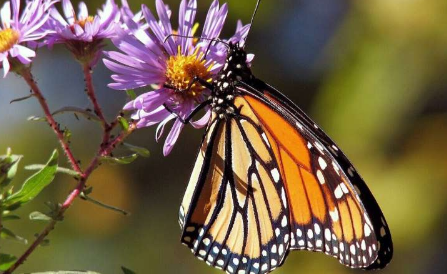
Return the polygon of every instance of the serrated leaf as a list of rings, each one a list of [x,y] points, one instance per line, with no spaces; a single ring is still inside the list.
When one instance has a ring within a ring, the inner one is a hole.
[[[79,178],[80,176],[80,174],[75,171],[71,169],[60,167],[58,167],[56,171],[57,173],[61,173],[72,176],[72,177]],[[38,164],[32,164],[34,165],[30,165],[23,167],[27,170],[40,170],[44,168],[45,166],[46,165]]]
[[[30,116],[26,119],[29,121],[40,121],[45,122],[47,121],[46,118],[37,116]]]
[[[82,115],[83,116],[89,120],[100,121],[101,121],[99,117],[92,112],[82,108],[70,106],[66,106],[53,112],[52,115],[56,115],[65,113],[69,112]]]
[[[133,100],[137,97],[133,89],[129,90],[126,90],[126,94],[128,95],[131,100]]]
[[[0,253],[0,270],[3,271],[7,270],[8,269],[14,264],[17,259],[15,256],[8,254]]]
[[[2,216],[1,219],[2,221],[6,221],[19,220],[20,218],[19,216],[15,215],[5,215],[7,216]]]
[[[127,156],[119,157],[103,156],[99,158],[100,162],[104,163],[115,164],[129,164],[136,160],[138,158],[138,154],[134,153],[136,154],[134,154]]]
[[[17,102],[23,101],[26,100],[35,96],[35,94],[30,94],[30,95],[14,99],[10,101],[10,104]]]
[[[21,243],[26,244],[29,242],[24,238],[15,234],[15,233],[8,229],[4,227],[3,226],[0,232],[0,238],[4,239],[13,240]]]
[[[117,118],[120,125],[123,130],[126,131],[129,129],[129,122],[124,117],[120,116]]]
[[[18,165],[20,161],[23,156],[21,155],[14,155],[9,154],[1,156],[0,157],[0,190],[5,187],[9,185],[15,176],[17,172]]]
[[[137,273],[123,266],[121,268],[124,274],[135,274]]]
[[[51,221],[52,219],[51,217],[45,214],[38,211],[36,211],[31,213],[30,213],[29,217],[31,221],[32,220],[37,221],[35,220],[42,221]]]
[[[123,144],[125,147],[133,152],[137,153],[139,156],[146,157],[146,158],[150,156],[150,151],[147,149],[146,148],[133,145],[127,143],[123,143]]]
[[[49,160],[45,166],[39,171],[27,179],[19,191],[16,192],[7,198],[4,202],[5,207],[17,204],[21,205],[26,203],[35,198],[46,186],[52,182],[55,176],[57,170],[58,164],[58,151],[54,150]]]

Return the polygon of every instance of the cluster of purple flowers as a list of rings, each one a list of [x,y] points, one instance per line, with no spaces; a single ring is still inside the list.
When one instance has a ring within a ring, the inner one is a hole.
[[[156,0],[157,19],[148,7],[143,4],[140,12],[133,13],[126,0],[121,0],[121,8],[112,0],[108,0],[95,15],[90,15],[85,3],[81,2],[77,12],[69,0],[61,0],[63,14],[59,12],[55,4],[59,0],[28,0],[24,8],[20,9],[20,0],[9,0],[1,8],[0,49],[0,59],[5,75],[16,65],[29,64],[36,55],[35,48],[45,46],[52,48],[54,44],[64,44],[82,64],[94,66],[104,52],[104,63],[113,73],[113,82],[108,85],[111,89],[124,90],[139,88],[151,88],[151,90],[142,94],[124,106],[124,110],[133,110],[132,119],[137,120],[137,127],[144,127],[158,124],[156,139],[161,137],[167,122],[175,121],[166,139],[163,151],[165,155],[169,154],[184,125],[181,121],[191,113],[195,107],[209,96],[210,91],[198,83],[191,83],[195,76],[211,82],[224,64],[227,50],[224,44],[211,41],[220,37],[228,11],[227,4],[220,5],[217,0],[213,1],[208,11],[201,34],[197,33],[199,26],[195,21],[197,10],[197,0],[181,0],[179,12],[178,28],[174,29],[171,24],[171,9],[161,0]],[[250,27],[238,22],[234,36],[225,41],[238,42],[243,43]],[[190,122],[195,128],[206,126],[211,112],[207,111],[203,118]],[[119,51],[101,52],[107,39],[111,41]]]

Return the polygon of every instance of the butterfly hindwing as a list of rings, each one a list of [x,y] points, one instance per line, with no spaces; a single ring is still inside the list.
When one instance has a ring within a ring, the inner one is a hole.
[[[288,251],[290,236],[287,202],[284,193],[283,185],[278,174],[271,171],[280,169],[274,160],[273,152],[264,141],[259,128],[244,119],[232,119],[222,120],[212,119],[203,141],[193,173],[180,210],[180,224],[184,223],[183,228],[182,242],[192,249],[194,254],[209,264],[233,274],[243,269],[247,273],[267,273],[279,266],[283,261]]]

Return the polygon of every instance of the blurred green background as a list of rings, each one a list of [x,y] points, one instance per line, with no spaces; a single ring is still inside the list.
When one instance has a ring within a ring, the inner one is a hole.
[[[281,90],[309,114],[338,144],[356,165],[381,206],[390,226],[395,246],[395,257],[389,266],[379,273],[447,273],[447,76],[447,0],[423,0],[402,1],[376,0],[365,1],[325,0],[278,1],[263,0],[246,48],[257,55],[252,68],[255,75]],[[139,273],[221,273],[198,260],[179,242],[178,209],[192,168],[203,131],[188,127],[182,134],[172,153],[167,157],[162,157],[162,143],[155,143],[155,128],[140,130],[131,137],[131,142],[149,148],[152,155],[129,166],[101,166],[88,183],[94,187],[92,197],[132,212],[127,218],[80,200],[69,210],[64,221],[50,235],[51,246],[39,248],[17,273],[54,270],[87,269],[105,273],[121,273],[119,268],[123,265]],[[42,115],[37,103],[34,99],[9,105],[12,99],[27,95],[29,90],[22,80],[11,74],[0,82],[0,154],[11,146],[14,153],[26,155],[21,165],[45,162],[58,143],[49,128],[42,123],[25,121],[29,115]],[[33,70],[53,110],[67,105],[85,108],[90,106],[83,91],[83,79],[80,67],[63,47],[57,46],[51,51],[40,49]],[[37,199],[20,210],[22,220],[9,223],[11,229],[30,240],[44,227],[43,223],[27,221],[27,215],[34,210],[45,210],[44,201],[62,201],[76,182],[59,175],[57,180]],[[334,259],[323,254],[304,252],[292,252],[283,266],[273,273],[363,273],[343,266]],[[72,129],[74,153],[85,165],[98,144],[100,131],[94,123],[68,115],[58,116],[58,121]],[[107,89],[106,84],[110,82],[110,73],[101,63],[95,70],[94,79],[100,100],[110,120],[127,100],[123,92]],[[230,11],[224,35],[228,37],[234,31],[236,19],[249,20],[256,1],[229,0]],[[0,240],[2,251],[19,255],[26,247],[18,243]],[[199,17],[202,22],[211,0],[199,0]],[[173,22],[177,22],[178,1],[167,1],[173,10]],[[87,1],[90,9],[99,7],[102,1]],[[133,11],[139,9],[141,1],[130,1]],[[31,173],[23,172],[15,182],[20,183]],[[154,8],[154,1],[145,1],[149,7]]]

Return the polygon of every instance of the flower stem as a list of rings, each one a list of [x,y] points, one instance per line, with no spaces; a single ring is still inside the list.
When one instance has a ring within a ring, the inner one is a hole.
[[[101,156],[109,155],[114,149],[118,145],[122,143],[136,128],[136,124],[134,123],[125,131],[121,132],[118,136],[111,140],[110,136],[111,130],[118,124],[117,120],[114,120],[109,126],[104,118],[104,124],[103,141],[100,146],[96,155],[91,161],[85,171],[83,172],[74,158],[70,149],[63,137],[63,133],[59,130],[58,125],[51,114],[44,98],[33,78],[29,70],[24,70],[20,73],[27,82],[38,99],[45,113],[48,122],[55,132],[73,168],[80,174],[80,178],[78,184],[66,198],[60,207],[57,214],[38,236],[28,248],[17,260],[10,268],[6,270],[3,274],[11,274],[22,264],[43,241],[55,227],[57,222],[63,219],[65,213],[75,200],[81,194],[90,175],[97,167]],[[100,109],[95,98],[94,104]],[[94,97],[93,89],[90,89],[91,93]],[[91,83],[91,78],[86,81]],[[98,113],[102,113],[100,110]]]
[[[102,110],[97,100],[94,89],[92,77],[92,71],[90,65],[86,64],[83,64],[83,71],[85,80],[86,88],[86,92],[93,105],[94,109],[94,112],[100,119],[103,127],[106,131],[109,127],[109,125],[107,122],[105,118]]]
[[[62,148],[68,159],[73,169],[80,174],[82,174],[82,171],[78,163],[70,149],[69,145],[66,141],[64,137],[64,131],[60,129],[59,124],[55,121],[53,116],[50,111],[45,99],[42,93],[34,80],[29,68],[27,68],[20,71],[20,74],[24,79],[30,87],[33,93],[38,100],[44,112],[47,121],[57,136]]]

